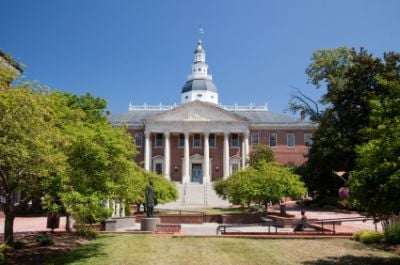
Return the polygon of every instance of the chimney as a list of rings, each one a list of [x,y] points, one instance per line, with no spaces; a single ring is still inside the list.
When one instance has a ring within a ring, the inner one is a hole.
[[[301,120],[304,120],[306,116],[306,112],[303,110],[300,112]]]

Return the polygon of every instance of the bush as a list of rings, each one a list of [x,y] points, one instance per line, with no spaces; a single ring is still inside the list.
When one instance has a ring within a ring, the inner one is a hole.
[[[83,225],[79,225],[75,233],[77,235],[85,238],[91,240],[96,238],[98,234],[94,228]]]
[[[360,230],[353,234],[353,239],[357,241],[361,241],[360,240],[361,235],[365,233],[365,232],[369,232],[366,230]]]
[[[28,243],[26,240],[19,240],[15,242],[14,241],[13,248],[19,250],[17,249],[22,249],[26,247]]]
[[[3,252],[7,250],[13,249],[13,248],[6,244],[1,244],[0,247],[0,264],[5,264],[5,257]]]
[[[51,237],[50,238],[47,234],[43,234],[36,237],[36,242],[39,243],[40,246],[44,246],[53,245],[54,243]]]
[[[392,244],[400,244],[400,221],[397,221],[392,223],[387,226],[384,232],[385,239],[387,243]]]
[[[360,242],[364,243],[365,244],[378,243],[382,241],[384,237],[383,233],[379,232],[369,231],[365,231],[360,237]]]

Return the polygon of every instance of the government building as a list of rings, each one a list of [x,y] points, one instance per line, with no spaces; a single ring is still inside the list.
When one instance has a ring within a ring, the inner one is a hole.
[[[180,204],[185,205],[193,204],[210,205],[215,195],[211,187],[210,182],[227,177],[237,170],[248,167],[249,154],[254,146],[261,144],[270,146],[274,152],[276,160],[281,164],[294,165],[300,165],[305,162],[309,147],[312,142],[312,135],[315,128],[314,124],[302,117],[294,117],[270,112],[266,106],[246,105],[240,105],[226,106],[219,103],[218,91],[212,77],[208,72],[208,66],[206,62],[206,53],[200,40],[194,52],[194,62],[192,66],[192,71],[181,91],[181,104],[168,106],[160,105],[134,105],[130,104],[127,112],[109,115],[108,119],[115,126],[127,125],[136,145],[138,152],[135,158],[136,162],[147,170],[152,170],[175,182],[180,190]]]

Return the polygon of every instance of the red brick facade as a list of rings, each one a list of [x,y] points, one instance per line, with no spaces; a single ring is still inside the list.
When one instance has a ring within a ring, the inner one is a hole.
[[[249,145],[251,151],[252,143],[252,134],[258,134],[258,144],[269,145],[269,138],[271,133],[276,133],[277,137],[277,143],[275,147],[272,147],[277,161],[282,164],[297,165],[301,165],[307,160],[306,156],[309,148],[305,144],[305,134],[312,134],[313,129],[296,129],[290,130],[278,129],[274,130],[260,129],[250,129]],[[182,182],[182,164],[184,153],[184,147],[178,146],[179,138],[179,134],[175,133],[171,133],[170,138],[170,149],[171,153],[170,164],[170,176],[172,181]],[[216,143],[215,147],[210,146],[209,150],[211,179],[213,181],[223,178],[223,147],[224,135],[220,134],[216,134]],[[144,128],[130,128],[129,130],[134,140],[136,133],[141,133],[142,137],[142,145],[137,146],[137,154],[134,160],[140,165],[144,165]],[[204,136],[201,134],[201,147],[193,147],[193,134],[189,139],[189,152],[190,156],[197,154],[203,156],[204,152]],[[239,143],[238,147],[231,147],[231,135],[229,140],[230,146],[230,152],[229,157],[236,156],[241,160],[242,154],[242,143],[244,139],[243,135],[239,134]],[[157,156],[164,157],[164,147],[155,147],[155,140],[156,134],[152,134],[151,139],[152,147],[151,154],[153,158]],[[287,137],[288,134],[294,134],[294,147],[288,147]]]

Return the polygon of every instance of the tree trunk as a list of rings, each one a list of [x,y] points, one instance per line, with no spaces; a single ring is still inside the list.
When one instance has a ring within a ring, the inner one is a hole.
[[[13,232],[13,228],[15,216],[15,212],[13,211],[6,211],[4,212],[5,216],[4,233],[4,240],[6,243],[7,244],[12,245],[14,241]]]
[[[264,201],[265,213],[267,217],[268,215],[268,201]]]
[[[71,217],[69,213],[66,213],[66,232],[68,232],[68,233],[72,232],[72,228],[71,230],[72,226],[71,221]]]

